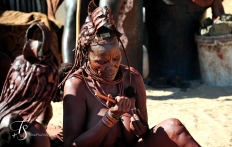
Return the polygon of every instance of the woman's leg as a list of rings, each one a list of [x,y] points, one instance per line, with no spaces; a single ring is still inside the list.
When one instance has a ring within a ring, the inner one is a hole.
[[[150,130],[150,133],[143,137],[142,141],[137,143],[136,146],[137,147],[142,146],[146,146],[169,147],[200,147],[200,146],[194,139],[183,124],[177,119],[172,118],[167,120],[166,120],[158,124]]]

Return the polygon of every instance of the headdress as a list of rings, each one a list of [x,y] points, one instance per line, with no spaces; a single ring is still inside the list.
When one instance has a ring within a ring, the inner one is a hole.
[[[56,64],[52,60],[48,55],[47,52],[50,46],[49,45],[51,41],[51,33],[48,29],[43,23],[39,22],[40,23],[35,23],[30,26],[27,31],[26,42],[23,49],[23,55],[17,57],[13,63],[9,71],[4,84],[1,95],[0,100],[0,120],[5,116],[16,111],[19,111],[19,114],[23,116],[28,116],[28,121],[33,122],[47,107],[54,98],[55,96],[59,80],[58,71]],[[31,39],[32,35],[38,28],[41,33],[42,41]]]
[[[123,49],[124,53],[126,57],[129,69],[130,71],[130,66],[128,58],[126,54],[125,49],[120,39],[121,34],[117,29],[110,10],[106,5],[104,9],[100,7],[97,7],[93,0],[89,3],[88,10],[88,15],[86,19],[84,24],[81,29],[78,38],[77,46],[75,50],[75,60],[73,68],[71,69],[66,77],[60,84],[60,86],[64,84],[65,81],[69,76],[71,74],[76,70],[80,68],[87,63],[88,49],[89,51],[90,46],[99,44],[100,45],[109,43],[115,41],[113,40],[118,40],[122,49]],[[99,34],[99,30],[104,29],[102,28],[107,28],[109,32]],[[130,75],[130,86],[131,84],[131,73],[129,73]],[[133,88],[131,85],[130,88],[132,87]]]

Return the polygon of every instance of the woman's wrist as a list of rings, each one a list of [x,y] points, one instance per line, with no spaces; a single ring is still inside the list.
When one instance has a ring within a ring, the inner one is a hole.
[[[109,110],[105,113],[107,113],[107,115],[113,119],[118,121],[119,120],[121,116],[117,116],[113,113],[109,111],[111,110]]]
[[[116,119],[112,117],[112,116],[108,110],[102,118],[102,122],[108,127],[113,127],[119,120]]]

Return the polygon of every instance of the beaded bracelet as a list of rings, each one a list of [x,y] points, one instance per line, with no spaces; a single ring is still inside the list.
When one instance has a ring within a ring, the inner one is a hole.
[[[102,118],[102,122],[107,126],[109,127],[113,127],[116,123],[112,122],[105,114]]]
[[[111,111],[107,111],[106,114],[105,114],[108,119],[114,123],[116,123],[120,120],[115,119],[110,112]]]

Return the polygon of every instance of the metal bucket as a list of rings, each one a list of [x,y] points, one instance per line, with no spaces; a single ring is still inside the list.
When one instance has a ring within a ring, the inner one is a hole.
[[[195,40],[197,44],[198,48],[198,52],[202,82],[208,85],[215,86],[232,86],[232,35],[230,34],[226,35],[214,36],[200,36],[196,34],[195,36]]]

